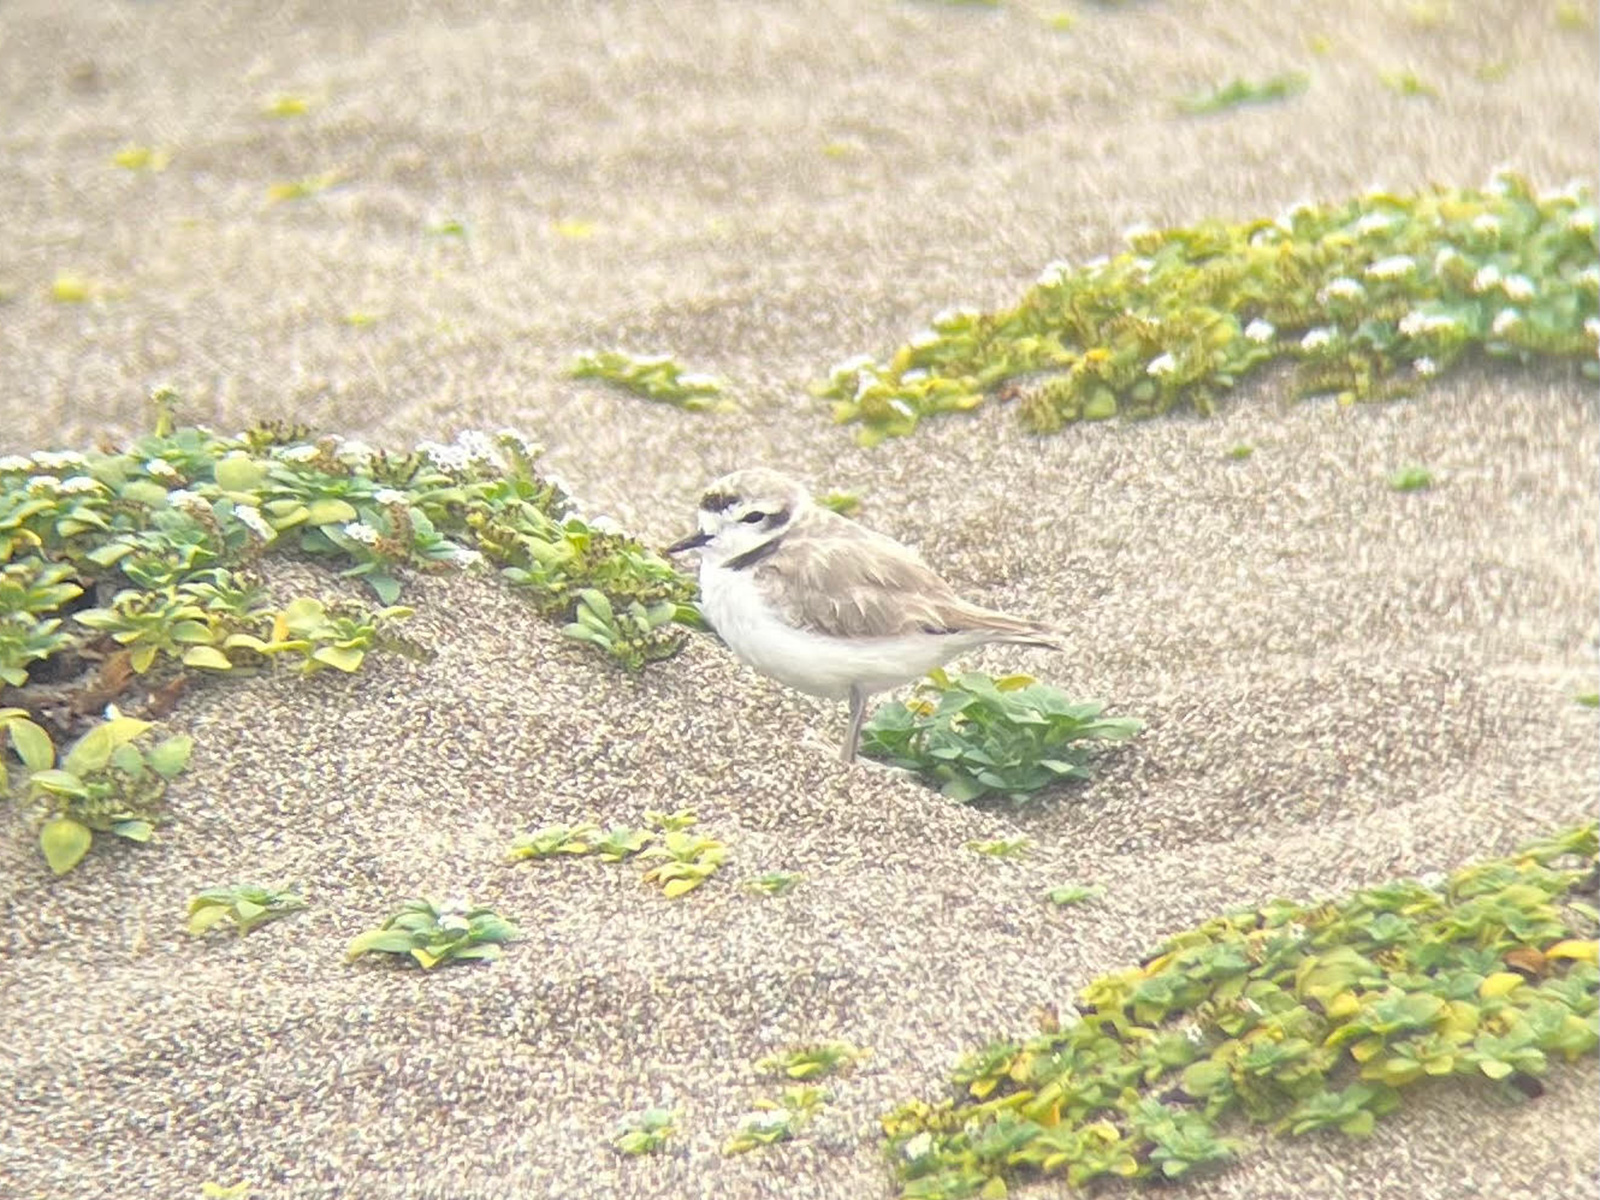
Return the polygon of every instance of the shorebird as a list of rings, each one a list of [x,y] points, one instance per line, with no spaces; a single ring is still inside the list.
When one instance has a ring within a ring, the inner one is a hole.
[[[700,497],[697,532],[668,548],[671,554],[700,551],[701,606],[711,626],[742,661],[783,684],[814,696],[850,701],[850,720],[841,755],[846,763],[854,760],[869,696],[916,679],[960,653],[994,641],[1063,650],[1060,631],[1045,624],[995,611],[964,600],[911,549],[815,503],[802,485],[774,470],[747,468],[714,481]]]

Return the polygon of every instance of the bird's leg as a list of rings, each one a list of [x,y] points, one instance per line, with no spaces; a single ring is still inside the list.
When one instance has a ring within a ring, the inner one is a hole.
[[[867,696],[861,685],[852,685],[849,692],[850,706],[850,716],[848,728],[842,752],[842,762],[851,763],[855,758],[865,714]]]

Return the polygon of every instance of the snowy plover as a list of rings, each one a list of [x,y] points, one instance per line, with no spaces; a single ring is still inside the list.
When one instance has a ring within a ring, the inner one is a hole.
[[[868,696],[918,678],[956,655],[986,643],[1003,642],[1062,649],[1059,630],[966,602],[910,549],[814,503],[804,487],[776,471],[751,469],[728,474],[710,485],[699,502],[698,532],[669,547],[669,554],[699,549],[702,608],[711,625],[741,660],[778,681],[811,695],[850,701],[850,722],[843,749],[844,762],[854,760]]]

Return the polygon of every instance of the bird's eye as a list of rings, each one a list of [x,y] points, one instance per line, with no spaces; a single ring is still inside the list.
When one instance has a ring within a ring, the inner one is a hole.
[[[765,519],[765,514],[759,511],[752,511],[745,514],[740,520],[745,523],[758,523]]]

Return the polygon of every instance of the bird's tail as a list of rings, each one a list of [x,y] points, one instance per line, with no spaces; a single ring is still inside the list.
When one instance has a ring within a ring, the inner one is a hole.
[[[1017,617],[987,609],[975,609],[969,627],[972,631],[987,634],[990,641],[1008,644],[1027,645],[1063,652],[1066,648],[1066,634],[1060,628],[1044,623]]]

